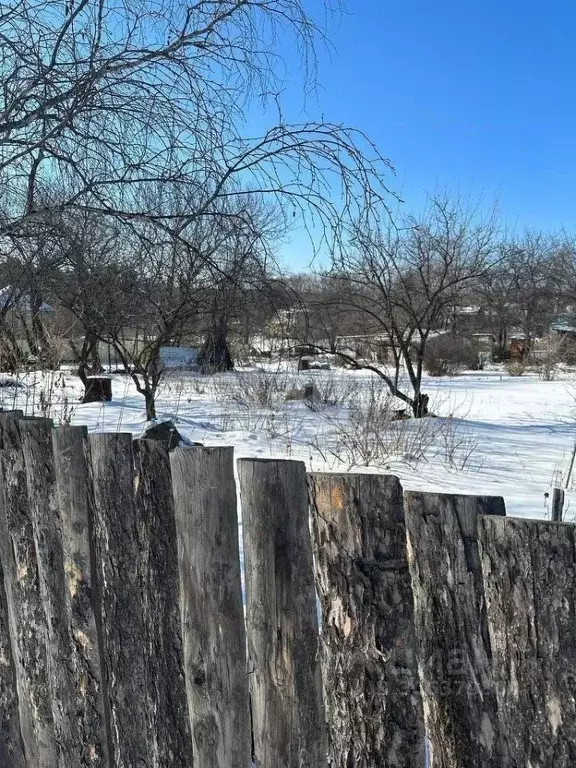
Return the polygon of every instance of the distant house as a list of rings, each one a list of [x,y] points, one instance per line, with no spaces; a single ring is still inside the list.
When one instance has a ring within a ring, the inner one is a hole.
[[[29,295],[24,294],[20,295],[12,286],[6,286],[0,289],[0,309],[18,309],[19,311],[28,313],[32,311],[32,303]],[[39,311],[48,313],[53,311],[53,308],[48,304],[44,302],[39,306]]]
[[[571,313],[566,315],[556,318],[551,325],[551,331],[564,337],[572,339],[576,339],[576,314]]]

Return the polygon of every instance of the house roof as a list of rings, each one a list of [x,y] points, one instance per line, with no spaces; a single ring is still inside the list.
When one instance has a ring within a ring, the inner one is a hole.
[[[576,314],[569,314],[556,318],[553,322],[551,326],[552,330],[557,332],[572,333],[576,333]]]

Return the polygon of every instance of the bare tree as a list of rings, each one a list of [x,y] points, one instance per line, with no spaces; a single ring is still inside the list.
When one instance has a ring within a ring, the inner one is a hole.
[[[536,338],[547,335],[551,319],[558,310],[558,302],[555,295],[553,274],[559,246],[556,238],[547,234],[527,231],[523,236],[508,239],[500,246],[500,259],[479,286],[479,291],[492,319],[492,326],[497,333],[499,355],[505,356],[507,337],[511,328],[515,328],[522,333],[524,340],[524,354],[528,355]]]
[[[356,230],[353,247],[346,257],[335,262],[333,269],[347,289],[339,301],[364,317],[365,330],[381,334],[388,342],[393,363],[393,372],[355,360],[350,361],[358,367],[370,367],[383,379],[392,394],[407,403],[417,418],[428,414],[428,397],[422,391],[422,375],[426,347],[432,334],[443,327],[451,310],[471,284],[483,277],[497,259],[496,244],[497,228],[494,216],[481,217],[478,212],[445,195],[437,195],[431,199],[425,215],[418,219],[410,217],[399,227],[389,226],[374,232],[360,227]],[[411,390],[406,392],[401,381],[402,368],[406,372]]]
[[[343,224],[362,211],[372,211],[386,199],[387,191],[382,180],[389,165],[362,134],[334,123],[314,122],[289,126],[283,119],[278,95],[283,87],[278,44],[292,40],[304,57],[306,72],[314,72],[314,41],[321,32],[299,0],[203,0],[189,3],[178,0],[141,1],[81,0],[69,3],[58,0],[9,0],[0,10],[0,236],[23,237],[44,224],[46,209],[57,212],[75,208],[117,217],[125,222],[146,221],[184,241],[198,219],[222,214],[219,201],[252,191],[283,201],[285,216],[318,233],[316,247],[341,242]],[[196,204],[176,223],[170,212],[147,208],[145,188],[156,189],[159,183],[186,188]],[[247,137],[242,134],[245,112],[255,95],[275,94],[278,122],[260,137]]]

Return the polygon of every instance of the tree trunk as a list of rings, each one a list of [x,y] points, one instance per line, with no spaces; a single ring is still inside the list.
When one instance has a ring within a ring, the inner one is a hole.
[[[144,395],[145,399],[146,415],[147,420],[150,421],[156,419],[155,392],[147,386]]]
[[[201,368],[204,373],[224,372],[229,371],[234,369],[234,364],[228,343],[228,328],[226,322],[220,321],[209,331],[199,355],[198,362]]]
[[[419,392],[414,398],[411,403],[413,414],[415,418],[421,418],[425,417],[429,415],[428,402],[429,404],[429,395]]]

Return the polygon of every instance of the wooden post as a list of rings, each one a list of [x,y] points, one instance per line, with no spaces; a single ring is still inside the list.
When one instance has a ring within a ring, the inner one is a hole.
[[[494,677],[503,738],[506,748],[504,765],[508,768],[524,768],[529,765],[567,768],[576,764],[576,710],[574,699],[576,684],[576,580],[575,529],[573,525],[526,520],[482,518],[479,525],[480,552],[485,585],[488,621],[493,657]]]
[[[16,674],[22,747],[27,765],[36,768],[57,768],[58,758],[48,681],[48,661],[46,646],[48,630],[40,591],[37,560],[32,521],[30,516],[19,422],[22,411],[0,413],[0,558],[3,568],[10,636]]]
[[[189,768],[194,764],[184,676],[176,528],[168,446],[157,441],[140,440],[135,443],[136,473],[136,508],[138,519],[137,529],[140,545],[141,584],[145,635],[143,640],[148,651],[147,655],[146,712],[152,737],[153,765],[158,768]]]
[[[96,574],[97,570],[93,536],[94,502],[90,475],[91,471],[88,452],[87,431],[85,427],[62,427],[52,431],[57,502],[62,528],[62,539],[69,631],[74,642],[73,665],[77,725],[81,750],[79,765],[97,768],[109,768],[109,747],[108,718],[104,692],[104,674],[102,664],[101,624],[99,615],[100,603]]]
[[[62,538],[62,523],[56,499],[54,463],[51,438],[52,422],[48,419],[22,420],[20,424],[28,495],[28,505],[36,551],[40,594],[44,611],[47,630],[47,677],[55,734],[59,756],[58,762],[59,768],[76,768],[81,763],[82,751],[76,719],[75,685],[73,669],[73,642],[69,632]]]
[[[402,489],[397,477],[378,475],[347,475],[313,474],[309,478],[312,507],[312,524],[317,581],[322,611],[321,631],[324,690],[328,728],[330,766],[337,768],[352,766],[391,768],[423,768],[425,761],[424,723],[415,650],[412,591],[408,569]]]
[[[18,707],[18,696],[15,664],[11,644],[8,609],[2,564],[0,559],[0,765],[4,768],[26,768],[25,758],[22,748],[22,739],[20,731],[20,717]]]
[[[237,510],[232,448],[180,448],[171,453],[171,459],[177,528],[183,628],[183,645],[188,703],[193,737],[195,762],[198,768],[247,768],[251,763],[251,748],[245,628],[242,603]]]
[[[147,654],[153,651],[145,646],[146,624],[140,578],[140,546],[137,515],[134,497],[134,461],[131,435],[126,433],[108,434],[90,434],[89,441],[93,474],[95,503],[94,528],[95,548],[101,604],[103,660],[110,718],[111,750],[110,761],[115,768],[148,768],[154,765],[154,737],[151,733],[146,711],[147,664]]]
[[[553,487],[552,508],[551,520],[557,522],[561,522],[563,518],[563,509],[564,505],[565,493],[562,489],[558,487]]]
[[[502,515],[505,510],[501,499],[407,492],[405,496],[409,562],[414,596],[416,633],[419,647],[419,665],[427,732],[430,742],[432,768],[494,768],[500,766],[498,712],[491,670],[491,651],[485,609],[477,535],[477,522],[479,513]]]
[[[309,508],[305,468],[302,462],[246,459],[238,462],[242,510],[246,584],[248,646],[250,663],[255,761],[258,767],[306,768],[327,766],[327,745],[318,648],[318,624],[311,541],[309,531]]]

